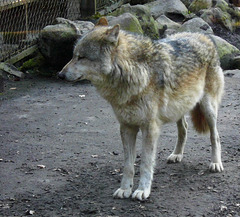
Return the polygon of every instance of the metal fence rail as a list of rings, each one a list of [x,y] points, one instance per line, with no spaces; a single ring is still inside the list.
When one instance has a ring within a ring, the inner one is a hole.
[[[35,44],[39,34],[40,30],[47,25],[51,24],[55,21],[56,17],[64,17],[70,19],[76,19],[80,18],[80,0],[1,0],[0,3],[0,61],[3,61]]]

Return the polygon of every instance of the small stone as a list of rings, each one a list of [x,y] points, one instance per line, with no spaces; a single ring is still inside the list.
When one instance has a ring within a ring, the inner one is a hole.
[[[98,155],[91,155],[92,158],[98,158]]]
[[[47,167],[44,165],[37,165],[38,168],[43,169]]]
[[[227,206],[223,205],[221,205],[220,208],[221,212],[226,211],[228,209]]]
[[[27,210],[26,213],[26,215],[32,215],[36,212],[32,210],[31,210]]]

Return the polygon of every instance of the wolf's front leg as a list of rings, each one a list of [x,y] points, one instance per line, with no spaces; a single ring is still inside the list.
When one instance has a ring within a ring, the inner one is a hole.
[[[136,199],[141,200],[148,198],[150,194],[153,176],[153,172],[154,168],[156,151],[158,138],[159,137],[160,127],[161,126],[154,121],[145,126],[141,128],[143,136],[142,156],[141,157],[140,178],[138,189],[133,193],[132,198]]]
[[[113,196],[116,198],[129,198],[132,193],[133,182],[134,172],[134,164],[136,157],[136,137],[139,130],[139,128],[138,127],[128,126],[121,124],[120,129],[121,137],[123,145],[124,153],[124,166],[123,175],[120,188],[116,190],[116,191]]]

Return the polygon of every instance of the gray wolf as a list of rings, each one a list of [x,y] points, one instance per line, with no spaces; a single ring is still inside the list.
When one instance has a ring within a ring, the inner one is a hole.
[[[184,147],[186,142],[188,125],[184,115],[190,111],[194,126],[198,132],[203,133],[210,131],[210,137],[212,149],[210,171],[217,172],[223,171],[223,166],[221,160],[221,148],[217,125],[218,107],[224,90],[224,78],[215,47],[211,39],[205,35],[194,33],[180,33],[158,41],[154,41],[143,36],[138,36],[122,31],[119,25],[109,26],[105,18],[101,18],[95,27],[76,43],[72,60],[57,74],[60,78],[72,81],[86,79],[90,80],[97,90],[111,105],[120,125],[120,131],[124,152],[124,166],[123,175],[120,187],[114,194],[114,198],[126,198],[131,197],[140,200],[148,198],[150,194],[154,168],[157,143],[161,127],[167,122],[177,122],[178,136],[176,147],[168,158],[167,162],[180,162],[183,157]],[[136,135],[140,129],[142,133],[142,148],[140,172],[140,179],[138,187],[132,195],[134,171],[134,164],[136,156]]]

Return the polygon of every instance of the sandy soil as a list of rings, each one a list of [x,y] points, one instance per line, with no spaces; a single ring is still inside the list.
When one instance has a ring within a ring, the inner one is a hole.
[[[135,201],[131,199],[113,199],[112,194],[119,186],[121,179],[123,156],[118,124],[109,105],[97,94],[94,87],[90,83],[81,84],[64,83],[53,78],[49,79],[36,77],[16,82],[11,81],[5,82],[5,93],[0,95],[0,216],[23,216],[27,215],[42,216],[175,216],[240,216],[240,184],[239,180],[240,162],[240,140],[239,136],[240,128],[240,75],[229,74],[226,78],[226,92],[219,113],[219,131],[222,143],[222,156],[225,169],[223,173],[209,173],[208,168],[210,161],[210,144],[208,136],[198,135],[194,132],[191,123],[188,132],[188,139],[183,162],[179,164],[167,164],[166,159],[173,149],[177,134],[175,123],[167,125],[162,129],[162,134],[159,141],[157,160],[151,197],[143,202]],[[139,177],[139,172],[141,141],[141,134],[138,138],[138,154],[136,169],[135,188]]]

